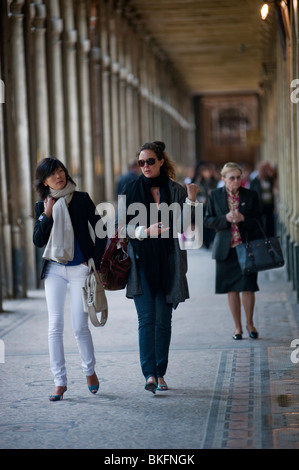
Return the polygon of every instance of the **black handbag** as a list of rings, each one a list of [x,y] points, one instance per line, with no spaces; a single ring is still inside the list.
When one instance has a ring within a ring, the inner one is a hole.
[[[284,264],[284,260],[280,244],[278,237],[267,237],[259,221],[257,222],[264,238],[251,241],[248,241],[246,236],[246,242],[236,246],[236,251],[239,263],[243,274],[249,275],[261,271],[282,267]]]

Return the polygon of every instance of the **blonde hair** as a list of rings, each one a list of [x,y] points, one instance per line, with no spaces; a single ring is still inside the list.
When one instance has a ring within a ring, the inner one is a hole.
[[[227,162],[223,167],[220,173],[222,177],[224,177],[231,171],[235,170],[239,170],[240,172],[240,174],[242,174],[242,170],[241,166],[234,162]]]

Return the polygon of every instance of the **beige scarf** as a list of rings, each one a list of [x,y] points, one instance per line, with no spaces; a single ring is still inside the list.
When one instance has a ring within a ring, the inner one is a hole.
[[[58,200],[54,204],[52,213],[53,221],[53,225],[47,245],[43,254],[43,259],[52,260],[63,264],[67,264],[67,262],[73,260],[74,254],[74,233],[68,209],[68,206],[72,199],[75,190],[75,186],[72,182],[68,181],[67,185],[61,190],[56,190],[50,189],[50,196]]]

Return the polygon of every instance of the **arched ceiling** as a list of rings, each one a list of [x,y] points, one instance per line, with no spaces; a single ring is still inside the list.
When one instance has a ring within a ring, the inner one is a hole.
[[[247,92],[257,92],[262,72],[262,64],[265,58],[265,41],[269,40],[271,16],[264,23],[260,17],[261,0],[129,0],[144,27],[174,65],[193,95],[216,93]]]

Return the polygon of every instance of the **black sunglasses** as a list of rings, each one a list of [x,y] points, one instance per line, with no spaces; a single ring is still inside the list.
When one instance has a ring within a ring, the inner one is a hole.
[[[138,163],[139,167],[144,167],[145,163],[146,163],[150,166],[154,165],[156,161],[156,159],[151,157],[152,158],[149,158],[145,160],[138,160]]]

